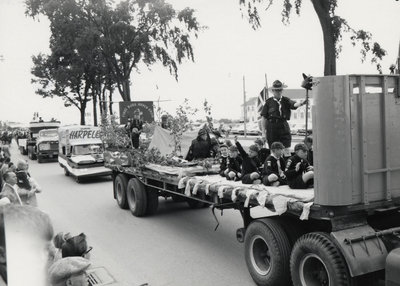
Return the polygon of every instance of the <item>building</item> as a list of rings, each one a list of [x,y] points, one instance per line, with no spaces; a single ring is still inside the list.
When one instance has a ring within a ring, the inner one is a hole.
[[[295,110],[292,110],[291,116],[291,120],[289,121],[291,128],[300,129],[305,129],[305,106],[301,106]],[[247,122],[253,123],[258,122],[259,117],[257,103],[257,97],[253,97],[246,101],[247,117]],[[285,89],[282,95],[288,97],[293,100],[298,101],[305,99],[306,93],[306,89]],[[312,94],[312,90],[309,93],[309,119],[308,123],[310,128],[312,128],[312,107],[313,103]],[[244,120],[244,103],[241,106],[241,120]],[[271,91],[269,96],[272,96]]]

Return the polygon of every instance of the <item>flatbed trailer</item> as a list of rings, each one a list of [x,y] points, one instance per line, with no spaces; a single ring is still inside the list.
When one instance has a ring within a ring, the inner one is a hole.
[[[320,82],[314,93],[313,120],[314,158],[315,182],[314,189],[292,190],[286,187],[268,187],[260,185],[245,185],[220,178],[214,174],[218,167],[207,170],[201,167],[181,168],[149,164],[140,169],[131,166],[128,152],[108,150],[105,166],[112,170],[114,185],[114,197],[121,208],[129,208],[133,215],[139,217],[155,214],[158,204],[158,197],[178,196],[186,199],[191,207],[201,207],[208,205],[221,210],[230,208],[239,210],[243,219],[243,227],[236,230],[237,241],[244,243],[245,260],[250,273],[256,285],[331,285],[381,285],[379,280],[386,279],[386,286],[400,286],[400,80],[399,76],[379,75],[350,75],[318,78]],[[276,212],[268,217],[252,217],[253,207],[264,207]]]

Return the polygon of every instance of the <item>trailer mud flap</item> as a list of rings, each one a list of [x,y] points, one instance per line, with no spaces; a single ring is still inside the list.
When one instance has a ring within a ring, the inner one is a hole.
[[[382,240],[377,235],[371,238],[371,234],[375,234],[375,230],[368,225],[366,225],[333,232],[330,234],[336,241],[341,249],[347,263],[351,276],[353,277],[376,271],[381,270],[385,268],[385,262],[388,252]]]

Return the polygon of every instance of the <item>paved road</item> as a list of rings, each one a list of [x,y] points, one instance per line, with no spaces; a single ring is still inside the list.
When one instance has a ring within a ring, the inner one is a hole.
[[[237,242],[235,235],[236,229],[242,226],[240,214],[236,211],[225,211],[222,217],[218,214],[221,223],[218,230],[214,233],[215,222],[210,209],[190,210],[185,203],[175,203],[170,200],[161,199],[158,213],[153,217],[135,218],[129,211],[120,209],[112,196],[112,181],[108,179],[96,179],[78,184],[72,178],[64,176],[63,171],[56,162],[39,164],[35,161],[30,161],[30,172],[43,188],[43,193],[38,195],[39,207],[50,215],[56,232],[62,231],[77,234],[84,232],[88,238],[89,245],[93,246],[92,260],[95,264],[105,266],[116,279],[129,285],[138,285],[148,282],[150,286],[173,285],[189,285],[198,286],[216,285],[245,286],[254,284],[247,270],[244,258],[243,245]],[[14,162],[22,156],[16,153],[16,145],[12,145],[12,158]]]

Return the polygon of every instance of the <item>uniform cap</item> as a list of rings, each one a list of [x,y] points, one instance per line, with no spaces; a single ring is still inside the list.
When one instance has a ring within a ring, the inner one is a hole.
[[[251,145],[249,148],[249,150],[256,152],[260,151],[259,150],[258,146],[256,145]]]
[[[91,264],[89,260],[81,257],[68,257],[60,259],[50,266],[49,271],[50,282],[53,284],[57,284],[63,282],[69,278],[70,276],[75,275],[81,273],[87,269]]]
[[[237,146],[233,145],[231,146],[230,146],[229,150],[232,152],[237,151],[238,151],[238,150]]]
[[[260,138],[258,138],[253,142],[255,143],[262,146],[264,145],[264,141]]]
[[[279,80],[276,80],[272,83],[274,84],[270,87],[268,88],[271,90],[282,90],[287,87],[286,85]]]
[[[219,148],[227,148],[229,147],[225,144],[223,144],[219,146],[221,147]]]
[[[295,145],[294,150],[296,152],[300,150],[304,151],[304,152],[308,151],[308,150],[307,146],[303,143],[299,143]]]

